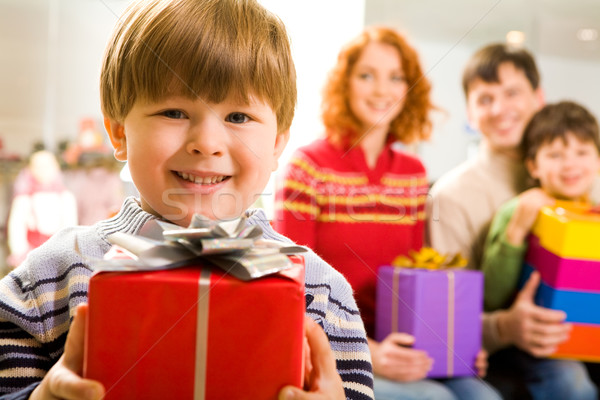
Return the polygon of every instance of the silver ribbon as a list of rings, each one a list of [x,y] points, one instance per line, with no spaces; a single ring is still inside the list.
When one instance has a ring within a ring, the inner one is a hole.
[[[194,400],[205,400],[205,396],[207,376],[207,368],[208,334],[210,302],[210,271],[203,269],[200,274],[199,283],[197,313],[196,340],[194,392]]]
[[[138,235],[134,235],[118,232],[108,236],[108,242],[125,250],[129,257],[106,259],[93,263],[95,270],[112,271],[144,271],[173,269],[202,260],[216,265],[230,274],[242,280],[250,280],[291,268],[293,264],[286,255],[306,252],[305,248],[271,240],[262,239],[262,229],[258,226],[248,225],[246,216],[233,221],[217,222],[195,214],[189,227],[185,228],[164,221],[152,220],[146,223]]]

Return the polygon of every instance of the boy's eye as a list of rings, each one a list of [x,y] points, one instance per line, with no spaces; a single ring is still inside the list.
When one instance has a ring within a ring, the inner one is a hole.
[[[493,97],[485,95],[487,96],[482,96],[478,98],[478,104],[483,105],[487,105],[491,103],[492,102],[492,98]]]
[[[166,110],[160,113],[167,118],[174,119],[182,119],[186,117],[184,113],[182,111],[178,110]]]
[[[235,112],[230,114],[226,117],[226,121],[232,123],[239,124],[247,122],[249,118],[246,114],[238,112]]]
[[[511,89],[507,91],[507,96],[509,97],[513,97],[519,94],[519,91],[516,89]]]

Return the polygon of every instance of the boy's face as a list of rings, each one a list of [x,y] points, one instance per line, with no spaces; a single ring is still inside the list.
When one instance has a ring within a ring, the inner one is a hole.
[[[275,113],[269,105],[253,98],[248,106],[229,98],[216,104],[180,97],[169,97],[157,102],[149,103],[136,102],[134,106],[123,122],[110,121],[109,133],[118,160],[127,161],[134,182],[140,193],[143,209],[180,225],[187,226],[193,214],[198,213],[212,219],[229,219],[239,217],[261,194],[287,142],[289,131],[277,135],[277,121]]]
[[[588,194],[600,168],[600,157],[595,144],[591,141],[582,141],[573,134],[568,133],[566,143],[560,137],[551,142],[541,145],[536,154],[535,159],[526,162],[530,175],[539,180],[542,188],[550,195],[557,198],[572,200],[580,199]]]
[[[489,146],[493,151],[504,152],[513,152],[517,149],[526,125],[535,112],[543,105],[543,94],[541,89],[533,89],[524,72],[509,62],[505,62],[498,67],[498,74],[499,82],[486,82],[481,79],[477,79],[468,86],[467,105],[467,111],[470,123],[475,129],[479,130],[486,139]]]

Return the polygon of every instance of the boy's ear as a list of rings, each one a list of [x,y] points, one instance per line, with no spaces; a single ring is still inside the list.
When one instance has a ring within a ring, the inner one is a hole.
[[[530,159],[526,159],[525,161],[525,165],[530,176],[535,179],[539,179],[537,172],[537,168],[536,165],[535,160]]]
[[[126,137],[124,127],[122,124],[114,120],[108,118],[104,118],[104,125],[106,130],[108,134],[112,145],[114,149],[114,155],[117,160],[122,161],[127,161],[127,152]]]
[[[285,131],[277,134],[274,149],[274,158],[273,156],[274,164],[272,170],[275,171],[278,167],[278,161],[286,146],[289,140],[290,134],[289,129]]]

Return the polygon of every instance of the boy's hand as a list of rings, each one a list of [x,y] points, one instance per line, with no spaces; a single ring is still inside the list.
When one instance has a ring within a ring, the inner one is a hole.
[[[477,375],[482,378],[486,376],[488,365],[488,352],[483,349],[481,349],[478,353],[476,357],[475,364],[475,369],[476,367],[478,373]]]
[[[402,382],[409,382],[419,380],[425,378],[433,363],[433,359],[429,357],[426,352],[409,348],[414,342],[414,337],[407,333],[390,333],[381,343],[369,339],[369,345],[371,352],[374,373],[391,380]]]
[[[534,188],[526,191],[519,195],[517,207],[508,224],[506,232],[506,238],[509,243],[516,246],[520,246],[528,235],[536,220],[540,209],[544,206],[554,205],[555,199],[549,196],[541,188]]]
[[[102,385],[98,382],[82,378],[84,346],[84,334],[88,308],[86,304],[78,306],[67,337],[63,354],[57,362],[48,372],[38,387],[35,389],[30,397],[31,400],[52,400],[56,399],[75,400],[92,400],[101,399],[104,395],[105,391]]]
[[[524,351],[536,357],[547,357],[556,351],[558,345],[568,339],[572,324],[564,323],[567,315],[562,311],[549,309],[535,305],[534,300],[535,293],[540,281],[539,272],[534,271],[519,294],[510,309],[498,316],[498,330],[500,337],[504,342],[515,345]]]
[[[306,385],[306,391],[293,386],[284,387],[279,394],[279,400],[286,400],[290,399],[299,400],[307,400],[346,399],[341,378],[337,372],[336,365],[336,361],[330,346],[329,341],[325,333],[319,325],[308,317],[305,317],[305,336],[308,347],[307,374],[305,377]]]

